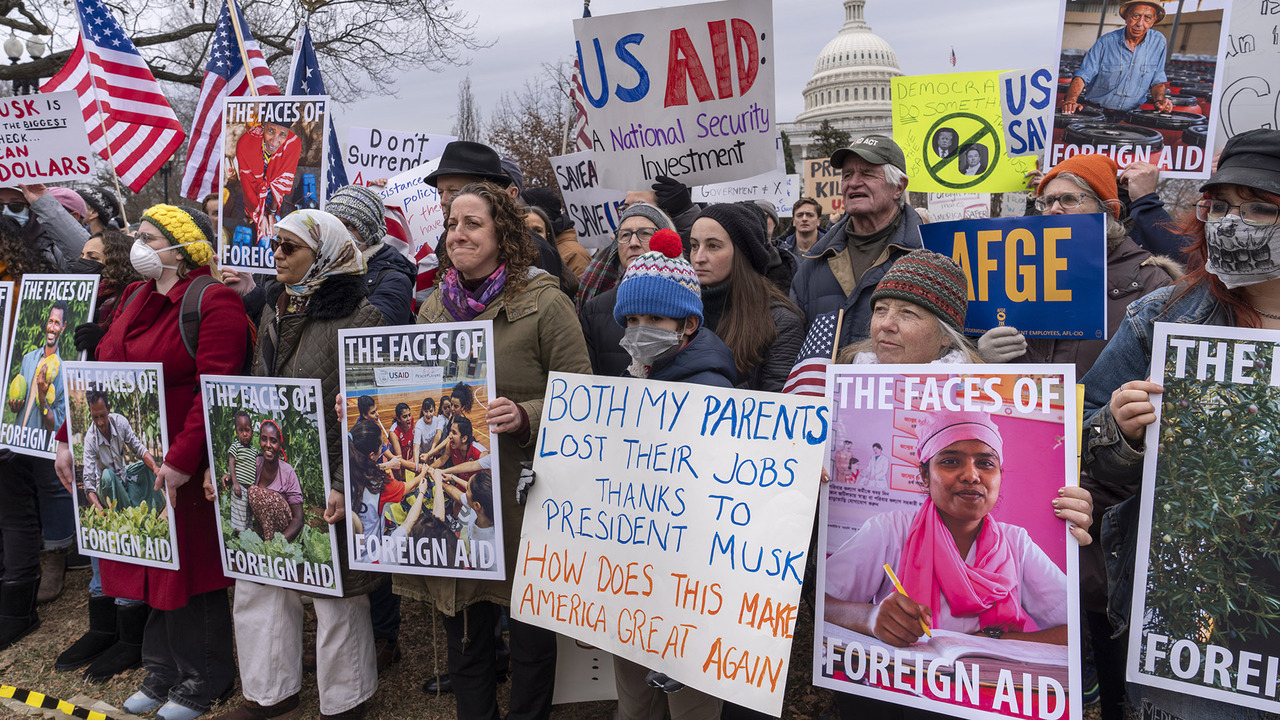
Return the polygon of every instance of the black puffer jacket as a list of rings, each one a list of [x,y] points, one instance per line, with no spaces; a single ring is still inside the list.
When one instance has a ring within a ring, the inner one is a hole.
[[[617,299],[617,286],[590,299],[582,308],[579,318],[587,345],[588,352],[594,374],[609,377],[617,377],[623,374],[631,362],[630,355],[619,345],[625,330],[614,321],[613,312]]]
[[[369,302],[382,312],[387,325],[413,324],[414,320],[411,304],[416,278],[416,266],[389,244],[383,243],[382,247],[369,258],[364,278]]]
[[[684,382],[733,389],[736,369],[732,352],[715,334],[701,329],[686,346],[670,356],[658,359],[650,370],[649,379],[672,382]]]

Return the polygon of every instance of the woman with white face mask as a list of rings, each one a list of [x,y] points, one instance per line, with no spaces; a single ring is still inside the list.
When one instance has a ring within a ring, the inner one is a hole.
[[[198,376],[241,374],[249,345],[248,319],[237,293],[214,281],[202,290],[197,348],[188,351],[179,321],[184,293],[195,283],[209,282],[214,232],[212,221],[200,211],[159,204],[144,212],[130,255],[133,266],[145,281],[127,286],[107,332],[96,346],[96,360],[127,363],[160,362],[164,365],[164,389],[169,448],[157,477],[157,489],[166,489],[175,521],[181,569],[175,571],[102,560],[100,564],[103,592],[108,596],[146,601],[153,609],[141,638],[143,664],[147,672],[139,691],[127,700],[124,708],[135,715],[155,711],[161,720],[190,720],[199,716],[233,687],[236,673],[229,629],[232,619],[226,589],[232,583],[221,574],[214,507],[205,497],[198,478],[207,468],[204,416]],[[73,463],[64,432],[60,433],[56,469],[65,486],[73,482]]]
[[[1189,273],[1176,284],[1161,288],[1130,305],[1123,324],[1083,380],[1086,387],[1082,462],[1093,492],[1109,493],[1133,502],[1142,485],[1145,428],[1156,420],[1151,396],[1164,390],[1149,380],[1155,322],[1170,322],[1248,328],[1280,329],[1280,130],[1257,129],[1231,137],[1220,155],[1217,172],[1200,188],[1204,194],[1184,232],[1193,239],[1185,254]],[[1257,718],[1259,711],[1130,683],[1128,697],[1133,707],[1152,706],[1152,715],[1189,718]],[[1108,559],[1112,591],[1108,606],[1114,620],[1122,607],[1126,621],[1133,579],[1121,576],[1127,556],[1129,573],[1136,553],[1136,532],[1122,527],[1127,513],[1116,512],[1116,533],[1104,523],[1103,548]],[[1224,571],[1250,575],[1253,590],[1267,596],[1274,591],[1267,586],[1280,570],[1275,563],[1238,548],[1206,549],[1206,561],[1228,563]],[[1249,632],[1256,618],[1242,611],[1213,619],[1216,627],[1230,629],[1227,649],[1237,657],[1254,650],[1267,636]],[[1227,441],[1210,436],[1203,440],[1211,445]]]

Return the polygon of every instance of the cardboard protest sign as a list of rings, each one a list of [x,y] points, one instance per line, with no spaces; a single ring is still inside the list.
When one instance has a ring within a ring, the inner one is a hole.
[[[777,163],[775,169],[757,176],[734,181],[699,186],[692,188],[692,199],[698,203],[727,203],[743,201],[765,200],[771,202],[780,217],[790,217],[793,204],[799,199],[800,184],[798,174],[788,175],[785,171],[785,154],[780,134],[775,141],[776,159]]]
[[[927,208],[929,215],[929,221],[933,223],[967,219],[977,219],[989,217],[991,196],[986,193],[928,193],[927,200]]]
[[[571,637],[661,672],[691,687],[773,715],[780,713],[828,422],[828,408],[810,398],[644,380],[551,373],[536,448],[536,481],[528,500],[512,597],[512,616]]]
[[[408,574],[501,580],[505,578],[498,449],[485,420],[488,404],[494,397],[492,321],[478,321],[340,331],[340,373],[349,441],[344,449],[349,557],[351,568]]]
[[[1043,155],[1052,139],[1051,130],[1053,119],[1050,109],[1054,90],[1054,75],[1050,68],[1037,68],[1030,70],[1018,70],[999,73],[999,88],[1006,153],[1009,157]]]
[[[977,336],[994,327],[1013,326],[1029,338],[1103,339],[1107,337],[1106,306],[1106,244],[1105,215],[1097,213],[1081,215],[1056,215],[968,220],[921,225],[920,232],[924,247],[954,259],[965,272],[968,282],[968,311],[965,318],[965,333]]]
[[[1280,103],[1276,103],[1276,93],[1280,91],[1280,33],[1276,32],[1275,16],[1280,9],[1271,3],[1262,3],[1251,0],[1230,0],[1229,35],[1220,60],[1222,72],[1220,100],[1216,104],[1218,121],[1211,155],[1220,152],[1229,138],[1239,133],[1258,128],[1280,128]]]
[[[274,261],[270,243],[275,237],[275,223],[297,209],[322,209],[325,201],[327,166],[325,139],[329,136],[330,102],[328,96],[257,96],[226,98],[222,122],[223,156],[221,180],[219,260],[223,267],[248,272],[273,272]]]
[[[72,493],[76,507],[77,543],[84,555],[144,566],[178,569],[180,559],[172,513],[164,489],[155,489],[156,477],[168,448],[164,395],[163,369],[160,363],[125,363],[68,361],[64,363],[61,371],[65,384],[65,409],[69,445],[74,459],[76,487]]]
[[[802,164],[803,196],[814,199],[821,204],[823,214],[840,213],[844,211],[843,198],[841,192],[841,171],[832,167],[828,158],[805,159]]]
[[[612,242],[623,208],[626,192],[602,187],[595,152],[590,149],[549,159],[565,206],[568,218],[572,220],[580,242],[587,248],[607,247]]]
[[[1157,322],[1152,347],[1151,380],[1163,386],[1164,394],[1151,396],[1158,420],[1147,428],[1138,525],[1127,672],[1129,681],[1273,713],[1280,712],[1276,650],[1280,607],[1280,537],[1275,532],[1277,482],[1280,466],[1274,453],[1274,422],[1280,397],[1280,334],[1275,331]]]
[[[6,367],[6,401],[0,417],[0,445],[20,454],[51,459],[55,457],[56,445],[55,434],[64,422],[66,414],[65,389],[62,377],[64,359],[76,358],[72,331],[75,327],[92,319],[96,305],[99,276],[75,275],[25,275],[22,280]]]
[[[956,191],[991,192],[1019,191],[1026,188],[1025,173],[1035,169],[1035,157],[1009,158],[1004,140],[1005,130],[1001,109],[999,72],[990,71],[899,77],[892,78],[893,137],[905,154],[911,191],[950,192]]]
[[[1224,8],[1208,9],[1211,3],[1197,4],[1194,9],[1171,3],[1163,6],[1164,18],[1150,24],[1157,12],[1147,5],[1143,17],[1128,13],[1128,19],[1120,16],[1121,4],[1093,5],[1078,11],[1063,1],[1059,10],[1061,32],[1059,80],[1056,89],[1053,141],[1046,168],[1077,154],[1099,153],[1111,157],[1122,169],[1132,162],[1154,163],[1166,178],[1208,178],[1218,129],[1223,82],[1222,51],[1228,47],[1228,20]]]
[[[458,138],[448,135],[436,135],[418,132],[404,132],[365,127],[349,127],[347,135],[347,146],[343,161],[351,184],[366,186],[372,181],[390,178],[420,165],[441,155],[446,145]]]
[[[8,185],[51,183],[89,177],[93,174],[91,151],[77,94],[72,91],[4,98],[0,102],[0,182]]]
[[[201,380],[211,475],[217,494],[219,538],[223,572],[226,576],[318,594],[339,596],[343,595],[336,534],[323,518],[331,485],[320,384],[319,380],[202,375]]]
[[[389,179],[385,186],[376,189],[385,206],[399,208],[407,218],[415,255],[425,245],[434,249],[443,231],[444,215],[438,190],[425,182],[424,178],[436,169],[440,160],[436,157]]]
[[[597,152],[604,186],[622,189],[648,188],[660,174],[692,186],[751,177],[774,169],[775,114],[772,3],[768,0],[727,0],[716,2],[574,19],[574,32],[593,149]]]
[[[868,365],[828,367],[827,392],[832,404],[832,435],[827,458],[831,481],[824,486],[820,512],[814,683],[823,687],[954,717],[1080,719],[1082,710],[1077,545],[1051,504],[1061,486],[1077,484],[1075,445],[1079,436],[1074,371],[1072,365],[983,365]],[[982,598],[964,591],[979,574],[991,593]]]

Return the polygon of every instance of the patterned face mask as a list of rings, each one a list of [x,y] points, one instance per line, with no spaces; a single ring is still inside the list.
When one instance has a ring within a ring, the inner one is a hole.
[[[1245,224],[1238,215],[1227,215],[1217,222],[1208,222],[1205,226],[1208,255],[1206,269],[1220,279],[1227,288],[1232,289],[1280,278],[1280,225],[1257,226]]]

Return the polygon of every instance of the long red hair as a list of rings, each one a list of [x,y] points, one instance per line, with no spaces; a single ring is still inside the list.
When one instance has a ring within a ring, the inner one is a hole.
[[[1192,243],[1184,249],[1184,261],[1188,272],[1181,282],[1182,289],[1175,295],[1174,300],[1197,287],[1206,286],[1213,297],[1230,311],[1238,326],[1245,327],[1257,327],[1261,321],[1259,315],[1246,298],[1242,289],[1229,289],[1215,276],[1207,270],[1207,242],[1204,222],[1200,221],[1193,210],[1185,218],[1178,232],[1192,239]],[[1280,205],[1280,195],[1247,186],[1236,185],[1241,196],[1247,200],[1269,202]],[[1213,199],[1207,191],[1201,199]]]

